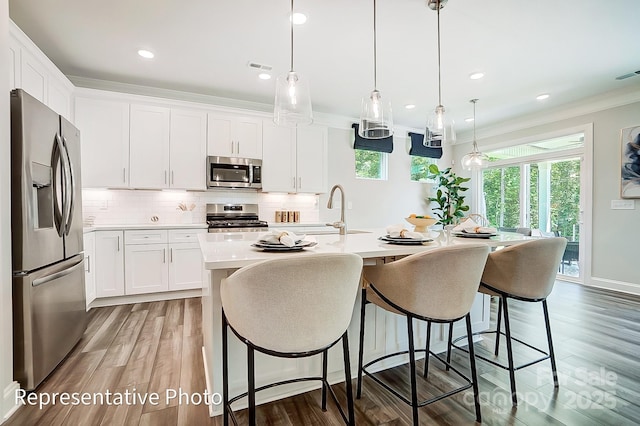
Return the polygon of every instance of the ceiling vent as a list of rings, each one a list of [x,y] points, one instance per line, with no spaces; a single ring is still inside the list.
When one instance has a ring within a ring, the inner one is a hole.
[[[616,77],[616,80],[621,80],[625,79],[638,75],[640,75],[640,70],[638,70],[627,74]]]
[[[272,70],[272,66],[249,61],[247,65],[248,67],[253,69],[266,71],[270,71]]]

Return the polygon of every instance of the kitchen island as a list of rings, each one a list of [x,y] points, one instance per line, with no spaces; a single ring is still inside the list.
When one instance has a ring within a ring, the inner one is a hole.
[[[223,234],[200,234],[199,239],[206,276],[203,280],[202,303],[203,353],[209,394],[222,394],[222,351],[220,283],[225,278],[239,268],[263,260],[288,256],[304,256],[313,253],[355,253],[362,257],[365,265],[391,261],[396,258],[444,246],[482,242],[494,247],[511,245],[530,239],[519,234],[501,233],[490,239],[475,239],[448,237],[443,233],[433,233],[434,240],[420,245],[392,245],[377,239],[386,234],[385,229],[368,229],[351,234],[308,235],[305,239],[317,242],[314,247],[294,252],[266,252],[250,246],[263,234],[253,233]],[[376,311],[366,314],[365,361],[407,348],[406,322],[403,318],[370,305],[366,308]],[[274,358],[256,352],[256,386],[292,378],[318,374],[321,370],[320,357],[293,359]],[[230,332],[229,337],[229,390],[232,397],[247,390],[246,350],[244,345]],[[268,402],[317,388],[319,384],[304,382],[296,384],[276,387],[260,392],[256,396],[258,403]],[[486,330],[489,326],[489,296],[478,294],[471,310],[474,331]],[[352,362],[352,378],[357,374],[357,365],[360,293],[355,305],[349,330]],[[329,350],[329,383],[336,383],[344,380],[341,348]],[[445,325],[432,324],[431,337],[431,349],[437,353],[445,349]],[[425,347],[426,323],[420,322],[416,328],[416,347]],[[378,369],[384,369],[408,362],[406,357],[401,356],[388,359],[378,365]],[[454,337],[465,333],[464,321],[454,326]],[[210,405],[210,415],[222,414],[222,404]],[[247,405],[241,400],[235,406],[239,408]],[[214,403],[220,400],[213,398]]]

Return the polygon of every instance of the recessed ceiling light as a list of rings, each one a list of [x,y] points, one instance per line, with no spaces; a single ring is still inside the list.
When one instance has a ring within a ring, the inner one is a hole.
[[[470,118],[466,118],[465,121],[466,122],[473,122],[474,120],[474,118],[472,117],[468,117]]]
[[[140,56],[147,59],[151,59],[155,57],[154,53],[148,50],[141,49],[137,52],[139,56]]]
[[[263,80],[267,80],[271,79],[271,75],[267,73],[262,73],[258,74],[259,79]]]
[[[301,13],[294,13],[292,16],[292,20],[293,24],[298,25],[304,24],[307,20],[307,16],[305,14]]]
[[[551,95],[544,93],[546,94],[541,94],[536,97],[537,100],[545,100],[549,98],[550,96]]]
[[[482,72],[477,72],[470,74],[469,78],[473,80],[475,80],[483,78],[486,75]]]
[[[408,104],[404,106],[406,107],[405,108],[409,110],[413,109],[417,106],[414,104]]]

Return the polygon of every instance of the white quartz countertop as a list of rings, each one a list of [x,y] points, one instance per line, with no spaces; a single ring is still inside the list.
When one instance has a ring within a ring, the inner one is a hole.
[[[86,226],[83,229],[84,233],[96,231],[109,230],[137,230],[160,229],[205,229],[209,226],[205,223],[194,223],[190,224],[166,223],[159,224],[149,223],[143,224],[105,224]]]
[[[434,240],[420,245],[399,245],[389,244],[377,238],[387,234],[384,228],[378,229],[365,229],[354,231],[359,233],[344,235],[333,234],[325,235],[307,235],[304,240],[318,242],[315,246],[298,251],[290,252],[266,252],[250,245],[258,240],[263,233],[255,233],[220,234],[210,233],[198,235],[205,268],[210,270],[239,268],[258,261],[286,256],[304,256],[313,253],[354,253],[359,255],[364,259],[392,256],[407,255],[438,247],[458,244],[481,243],[487,244],[492,247],[510,245],[529,240],[534,238],[512,233],[500,233],[496,236],[489,239],[477,239],[453,237],[447,238],[444,233],[433,232]]]

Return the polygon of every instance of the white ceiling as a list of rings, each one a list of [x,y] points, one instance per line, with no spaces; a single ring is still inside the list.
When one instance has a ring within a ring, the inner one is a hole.
[[[10,17],[66,75],[166,88],[270,104],[274,101],[275,79],[260,81],[255,70],[246,67],[249,60],[273,66],[274,77],[289,70],[289,0],[158,0],[62,1],[10,0]],[[480,127],[613,91],[640,89],[640,75],[619,81],[614,78],[640,69],[640,0],[490,0],[451,0],[441,12],[443,105],[454,115],[459,132],[470,129],[464,119],[472,115],[471,98],[478,98],[476,126]],[[309,16],[306,24],[295,27],[295,69],[309,80],[314,111],[358,117],[362,97],[373,89],[373,0],[296,0],[295,9]],[[425,6],[425,0],[378,0],[378,90],[393,102],[395,124],[421,129],[429,112],[437,105],[436,14]],[[154,60],[144,60],[135,53],[142,47],[156,53]],[[479,70],[487,74],[482,80],[469,80],[469,75]],[[548,93],[552,96],[546,101],[535,101],[536,94]],[[410,111],[403,107],[410,102],[418,106]]]

